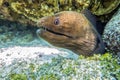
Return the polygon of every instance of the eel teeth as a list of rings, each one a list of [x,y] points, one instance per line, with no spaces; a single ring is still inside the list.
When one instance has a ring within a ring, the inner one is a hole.
[[[49,30],[45,27],[41,27],[46,31]]]

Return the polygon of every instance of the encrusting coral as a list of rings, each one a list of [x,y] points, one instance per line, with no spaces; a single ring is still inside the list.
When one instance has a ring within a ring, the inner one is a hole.
[[[113,0],[115,1],[111,0],[107,1],[108,0],[101,0],[103,1],[99,0],[46,0],[48,1],[40,0],[0,0],[0,19],[6,19],[14,21],[17,21],[22,23],[35,25],[35,22],[40,18],[44,16],[52,15],[57,12],[59,12],[65,10],[70,10],[79,12],[84,9],[87,8],[89,8],[92,12],[93,14],[98,15],[102,15],[107,14],[111,12],[119,5],[120,1],[120,0]]]

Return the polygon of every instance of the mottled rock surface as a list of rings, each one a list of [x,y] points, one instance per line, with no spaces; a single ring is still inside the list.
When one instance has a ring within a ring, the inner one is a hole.
[[[118,52],[120,52],[120,7],[119,10],[115,13],[117,14],[114,14],[112,19],[108,22],[105,28],[103,35],[104,42],[105,42],[107,46],[107,50],[117,53]]]

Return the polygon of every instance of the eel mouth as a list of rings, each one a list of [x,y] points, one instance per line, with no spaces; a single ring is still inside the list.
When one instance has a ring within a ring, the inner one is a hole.
[[[52,30],[42,26],[41,29],[45,31],[47,31],[51,33],[56,35],[68,37],[68,38],[72,38],[74,37],[64,34],[65,33],[56,32]]]

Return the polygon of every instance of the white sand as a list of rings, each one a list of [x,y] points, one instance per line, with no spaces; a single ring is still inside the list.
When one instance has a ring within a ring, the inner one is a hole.
[[[58,57],[58,55],[68,58],[77,58],[77,55],[71,53],[65,52],[67,51],[62,51],[55,48],[43,47],[26,47],[14,46],[16,47],[5,48],[1,48],[0,51],[0,67],[2,67],[2,65],[8,65],[12,64],[13,61],[22,60],[28,61],[29,60],[34,59],[39,60],[39,63],[42,64],[46,62],[50,62],[52,58],[57,57]]]

